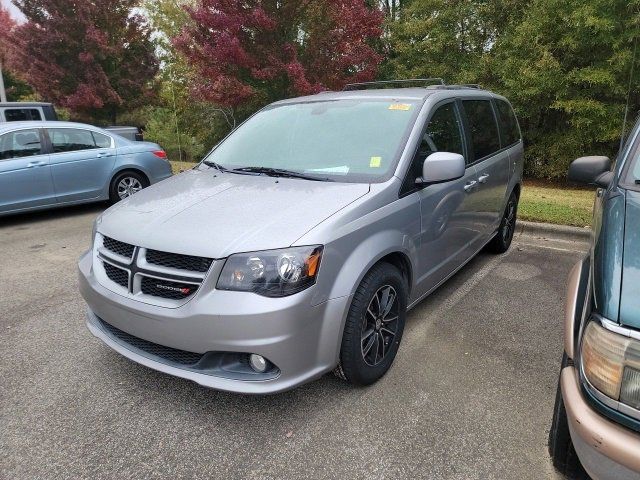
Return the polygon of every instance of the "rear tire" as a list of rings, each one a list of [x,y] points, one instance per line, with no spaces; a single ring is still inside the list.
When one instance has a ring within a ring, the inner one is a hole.
[[[134,171],[124,171],[117,174],[111,181],[109,191],[109,199],[111,204],[114,204],[124,199],[142,189],[148,187],[150,183],[144,174]]]
[[[582,466],[580,462],[572,442],[569,429],[568,420],[560,386],[558,382],[552,423],[549,435],[548,448],[554,467],[568,478],[574,480],[587,480],[590,478]],[[562,368],[566,367],[568,363],[568,358],[565,352],[562,362]]]
[[[407,303],[407,288],[406,281],[400,271],[393,265],[386,263],[378,263],[365,276],[358,287],[352,301],[345,325],[341,347],[339,364],[335,371],[336,375],[355,385],[370,385],[384,376],[390,368],[398,351],[405,323]]]
[[[487,250],[493,253],[500,254],[507,252],[509,250],[515,231],[517,215],[518,199],[516,192],[512,192],[504,211],[499,228],[495,236],[487,246]]]

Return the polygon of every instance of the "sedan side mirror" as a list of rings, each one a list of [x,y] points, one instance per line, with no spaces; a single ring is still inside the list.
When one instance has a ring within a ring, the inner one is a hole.
[[[464,157],[460,154],[445,152],[435,152],[430,155],[424,160],[422,172],[422,177],[416,179],[416,185],[425,185],[437,183],[441,183],[458,179],[464,176],[466,167]]]
[[[585,184],[605,188],[610,184],[613,177],[611,170],[612,162],[607,156],[588,156],[576,159],[570,165],[568,173],[568,180],[577,183]]]

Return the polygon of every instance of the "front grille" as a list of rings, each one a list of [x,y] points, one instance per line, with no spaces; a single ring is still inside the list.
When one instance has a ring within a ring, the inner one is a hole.
[[[198,363],[205,355],[164,346],[133,336],[99,319],[102,326],[106,331],[121,342],[155,356],[160,357],[166,361],[179,364],[186,366],[192,366]]]
[[[214,261],[210,258],[172,253],[149,249],[124,242],[98,234],[95,252],[97,266],[105,267],[96,269],[99,274],[99,281],[106,287],[124,287],[132,298],[140,301],[160,304],[166,306],[176,306],[181,302],[185,302],[193,296],[203,282]],[[111,290],[122,293],[121,288]],[[152,301],[155,296],[157,302]]]
[[[171,253],[154,250],[147,250],[146,255],[146,259],[148,263],[165,267],[204,273],[208,271],[214,259],[209,258]]]
[[[134,252],[134,246],[105,236],[103,239],[103,246],[108,250],[124,257],[131,258]]]
[[[114,266],[106,262],[102,262],[107,276],[113,282],[126,288],[128,288],[128,272],[125,270]]]
[[[149,277],[143,277],[141,284],[141,291],[145,294],[168,299],[181,300],[191,296],[197,290],[198,286],[191,284],[187,284],[179,282],[162,280]]]

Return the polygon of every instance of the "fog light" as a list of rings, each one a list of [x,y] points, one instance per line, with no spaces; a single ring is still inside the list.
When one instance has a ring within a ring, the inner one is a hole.
[[[249,358],[249,362],[252,369],[258,373],[264,373],[267,369],[267,360],[263,357],[259,355],[255,354],[251,354]]]

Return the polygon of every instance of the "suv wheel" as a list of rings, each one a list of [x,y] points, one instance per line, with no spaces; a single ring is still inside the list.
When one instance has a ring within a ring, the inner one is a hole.
[[[356,385],[369,385],[380,379],[389,369],[397,353],[405,324],[407,303],[407,288],[405,279],[397,268],[387,263],[380,263],[372,268],[365,276],[355,293],[346,322],[342,341],[339,364],[335,371],[336,375]]]
[[[510,247],[515,232],[518,203],[518,198],[515,192],[512,193],[507,203],[498,231],[495,236],[487,246],[487,249],[492,252],[498,254],[505,253]]]
[[[145,175],[132,171],[126,171],[118,174],[112,180],[109,191],[110,202],[115,203],[128,197],[150,185]]]
[[[587,480],[590,478],[581,465],[571,439],[566,411],[563,400],[560,385],[558,382],[553,417],[549,437],[548,446],[553,465],[559,472],[574,480]],[[565,352],[562,362],[562,369],[568,364],[568,359]]]

